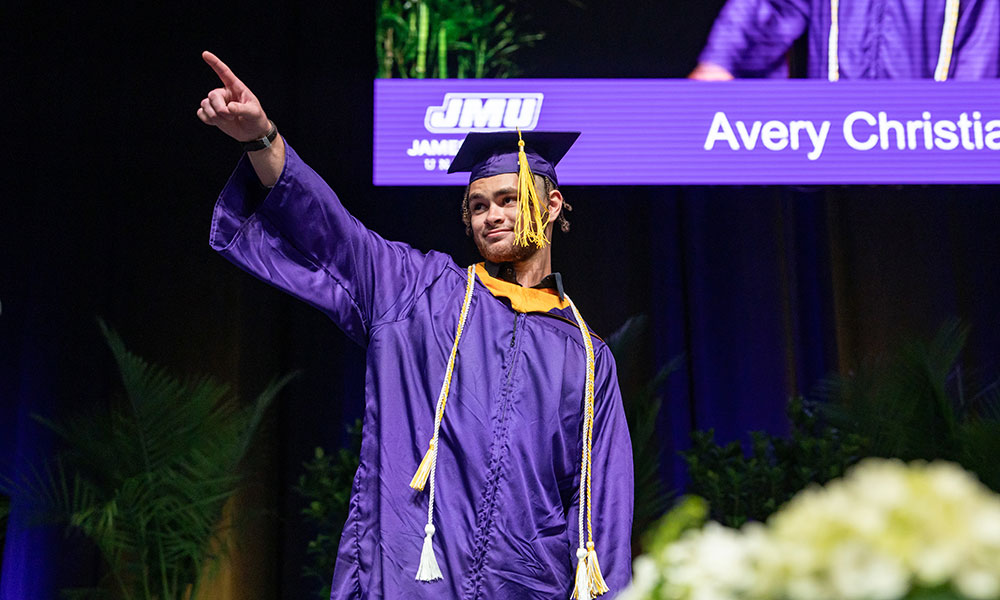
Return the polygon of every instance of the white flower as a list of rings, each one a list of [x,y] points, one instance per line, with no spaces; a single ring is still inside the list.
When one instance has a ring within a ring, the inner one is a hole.
[[[891,509],[905,503],[909,498],[909,489],[906,470],[899,467],[903,464],[899,461],[879,460],[866,463],[855,470],[845,484],[864,506],[877,510]]]
[[[940,497],[955,500],[960,502],[977,496],[983,493],[981,484],[972,475],[950,463],[936,462],[924,467],[923,471],[934,491]]]
[[[960,571],[955,579],[955,584],[960,593],[969,598],[977,600],[988,600],[996,598],[1000,593],[1000,584],[996,571],[991,572],[979,569],[964,569]]]
[[[689,531],[655,557],[636,559],[634,584],[619,596],[625,600],[665,599],[674,600],[893,600],[906,596],[913,586],[935,587],[950,584],[965,597],[975,600],[1000,598],[1000,498],[959,467],[946,462],[905,464],[897,460],[867,459],[850,471],[843,479],[803,490],[765,524],[752,523],[737,531],[709,522],[701,531]]]
[[[898,559],[881,554],[869,545],[859,540],[838,545],[830,554],[829,563],[829,578],[837,597],[849,600],[893,600],[904,595],[909,590],[909,576]]]
[[[617,596],[617,600],[641,600],[645,598],[649,598],[651,594],[662,580],[658,566],[654,560],[647,555],[642,555],[635,559],[633,564],[632,579],[630,585]]]
[[[946,582],[951,575],[955,573],[964,558],[965,553],[963,549],[951,544],[933,544],[917,549],[914,553],[912,563],[914,574],[919,582],[929,587],[937,586]]]
[[[790,576],[785,586],[785,593],[780,596],[767,596],[770,597],[786,597],[792,599],[800,599],[808,598],[814,600],[826,600],[834,598],[833,592],[826,583],[815,576],[795,574]]]
[[[972,529],[972,534],[978,542],[995,547],[1000,548],[1000,505],[994,504],[984,505],[975,510],[977,511],[969,516],[969,518]]]
[[[665,556],[667,564],[666,579],[670,587],[688,590],[692,600],[717,600],[736,596],[753,584],[754,576],[746,546],[738,531],[710,522],[701,531],[690,531],[677,542],[666,549]]]

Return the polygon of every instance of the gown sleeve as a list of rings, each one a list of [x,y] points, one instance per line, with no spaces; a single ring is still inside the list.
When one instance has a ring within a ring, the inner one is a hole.
[[[796,39],[802,35],[808,24],[811,11],[808,0],[728,0],[713,25],[707,42],[698,61],[712,63],[727,69],[735,78],[774,78],[787,77],[787,63],[783,58]]]
[[[631,543],[634,491],[633,457],[630,437],[619,388],[614,359],[609,349],[602,345],[597,351],[595,377],[595,413],[592,458],[592,525],[595,545],[602,574],[610,590],[608,597],[612,598],[627,587],[631,579]],[[567,516],[570,532],[570,550],[574,572],[577,564],[576,553],[578,546],[578,498],[575,497]]]
[[[960,3],[960,13],[956,31],[953,61],[950,78],[961,80],[995,79],[1000,76],[1000,0],[975,0]]]
[[[214,210],[209,244],[227,259],[258,278],[279,288],[323,311],[354,341],[366,347],[371,328],[379,322],[397,320],[409,310],[415,297],[435,275],[428,272],[427,256],[405,244],[387,241],[366,228],[346,211],[333,191],[286,143],[286,162],[277,183],[256,207],[254,199],[264,193],[247,156],[243,157],[220,195]]]

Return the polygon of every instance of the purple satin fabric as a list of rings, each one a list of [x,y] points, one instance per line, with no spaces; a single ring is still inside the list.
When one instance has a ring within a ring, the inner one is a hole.
[[[770,78],[787,76],[786,52],[803,32],[808,32],[808,77],[826,79],[831,11],[830,0],[728,0],[715,23],[699,60],[723,66],[737,78]],[[839,70],[841,79],[931,79],[936,69],[945,15],[945,0],[839,0]],[[1000,77],[1000,0],[961,0],[949,79],[968,80]]]
[[[215,207],[210,241],[213,248],[243,269],[321,309],[367,351],[366,397],[360,467],[355,477],[348,519],[340,542],[331,598],[536,599],[569,598],[576,562],[582,411],[585,357],[578,327],[559,318],[565,313],[516,313],[477,281],[458,356],[440,436],[433,545],[445,579],[433,582],[415,581],[427,516],[427,494],[407,487],[432,435],[433,413],[452,344],[465,289],[466,272],[444,254],[419,252],[404,244],[385,241],[348,214],[328,186],[288,147],[285,168],[277,184],[254,213],[247,205],[250,188],[259,184],[246,157],[240,162]],[[614,596],[630,579],[633,481],[631,449],[612,354],[596,337],[596,395],[593,471],[593,528],[601,568]]]

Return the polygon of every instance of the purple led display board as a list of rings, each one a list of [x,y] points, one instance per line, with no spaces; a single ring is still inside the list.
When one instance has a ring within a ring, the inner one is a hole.
[[[1000,183],[1000,81],[965,82],[901,81],[766,81],[698,82],[683,80],[550,79],[546,80],[382,80],[375,80],[374,157],[373,179],[376,185],[465,185],[468,175],[445,173],[466,132],[512,129],[583,132],[577,143],[558,167],[561,184],[581,185],[760,184],[868,184]]]

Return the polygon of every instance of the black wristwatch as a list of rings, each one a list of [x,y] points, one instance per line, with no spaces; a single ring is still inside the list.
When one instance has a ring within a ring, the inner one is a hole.
[[[255,151],[264,149],[270,147],[272,143],[276,138],[278,133],[273,121],[269,121],[270,125],[270,129],[263,137],[242,143],[242,147],[245,152]]]

